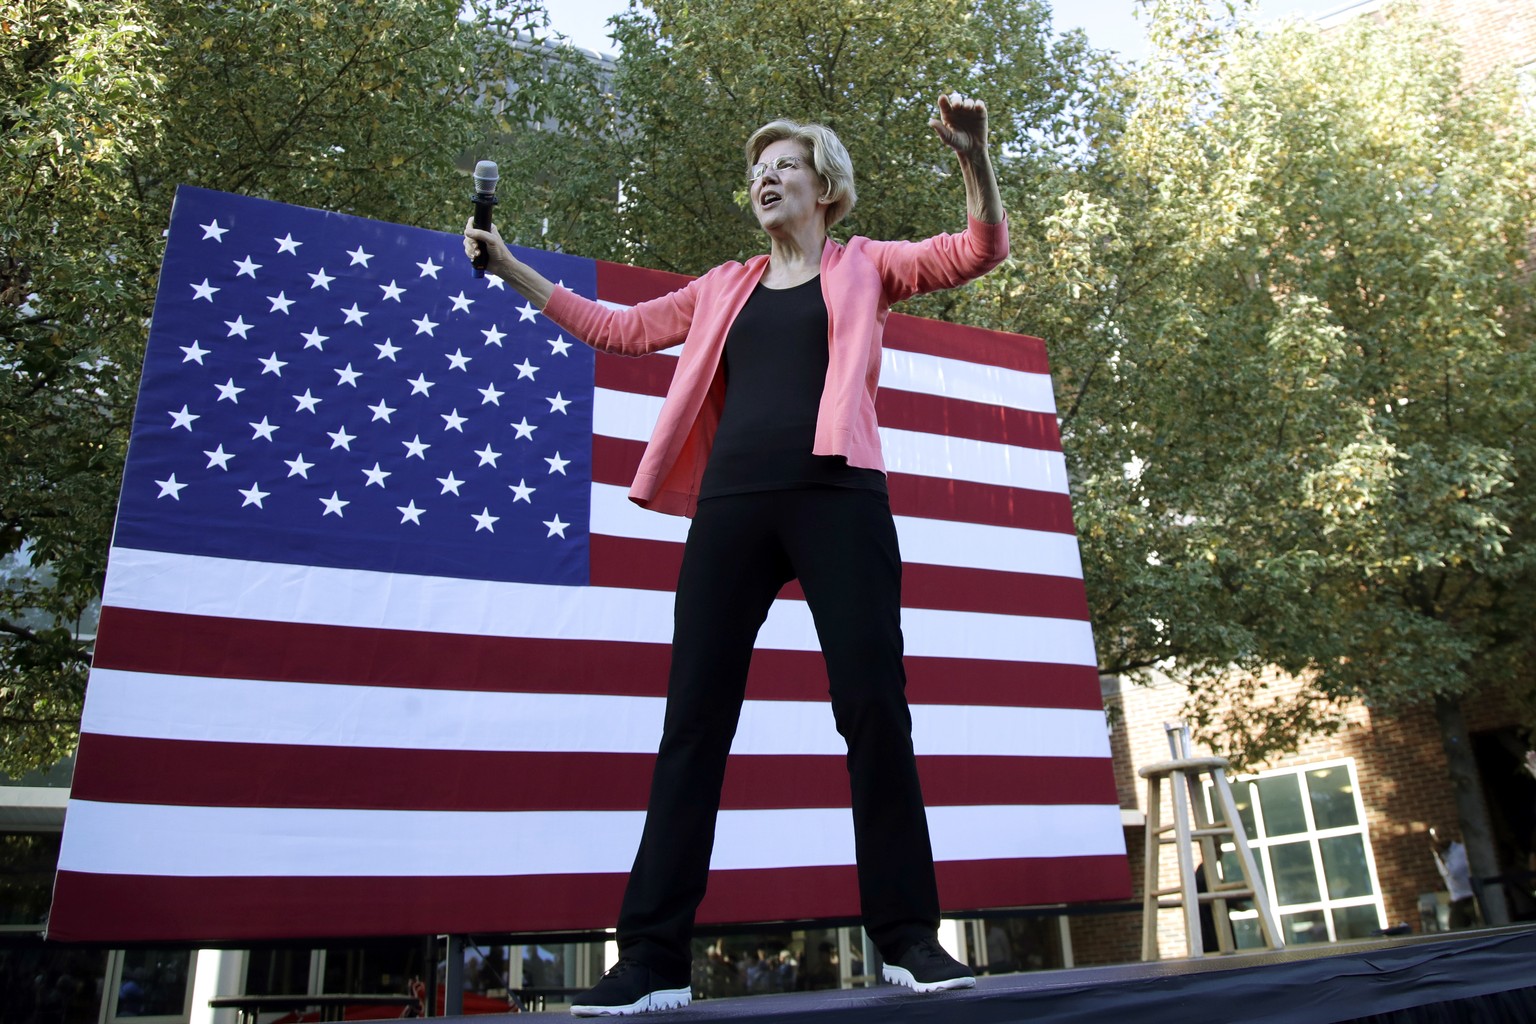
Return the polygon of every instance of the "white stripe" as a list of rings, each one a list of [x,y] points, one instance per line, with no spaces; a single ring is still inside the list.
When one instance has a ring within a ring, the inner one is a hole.
[[[1068,493],[1065,460],[1061,452],[914,431],[880,428],[882,452],[889,472],[1027,489],[1063,494]],[[594,435],[644,442],[650,439],[663,399],[646,395],[597,388],[594,398]]]
[[[899,516],[895,518],[903,562],[1079,578],[1083,578],[1078,544],[1075,535],[955,521]],[[683,543],[686,539],[690,520],[646,511],[629,500],[625,489],[614,485],[593,484],[591,506],[591,527],[593,534],[633,539]]]
[[[1054,415],[1056,411],[1052,381],[1048,374],[1006,369],[982,362],[974,362],[883,347],[880,387]],[[655,354],[675,357],[681,354],[683,345]]]
[[[883,457],[888,472],[1064,494],[1068,493],[1065,459],[1062,453],[979,440],[880,427]]]
[[[882,351],[881,387],[951,398],[1021,410],[1052,414],[1056,412],[1052,382],[1049,375],[1002,368],[992,365],[887,348]]]
[[[669,644],[672,636],[673,597],[669,592],[595,587],[566,587],[420,576],[193,556],[113,547],[104,599],[106,605],[167,613],[456,634]],[[1088,621],[910,608],[901,612],[908,655],[1081,665],[1097,665]],[[759,636],[758,648],[812,651],[820,649],[811,615],[803,601],[776,601]]]
[[[662,730],[663,698],[583,694],[511,693],[179,676],[97,668],[91,671],[81,729],[88,733],[160,740],[464,751],[655,753]],[[1102,713],[1090,710],[954,705],[912,705],[914,746],[920,755],[1022,756],[1108,758],[1110,754]],[[847,749],[834,724],[829,704],[819,701],[746,701],[731,752],[742,755],[843,755]]]
[[[368,877],[445,877],[628,872],[639,838],[644,812],[481,812],[185,807],[115,804],[72,799],[58,865],[61,870],[163,876]],[[930,807],[928,813],[936,861],[956,861],[1024,857],[1064,857],[1125,854],[1118,809],[1112,805]],[[716,870],[805,867],[854,864],[852,828],[848,810],[815,808],[720,812],[711,865]]]

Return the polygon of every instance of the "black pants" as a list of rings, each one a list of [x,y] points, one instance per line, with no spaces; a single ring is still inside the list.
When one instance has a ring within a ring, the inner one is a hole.
[[[896,958],[914,941],[935,933],[939,910],[930,841],[911,740],[911,717],[906,703],[899,607],[901,560],[887,497],[878,491],[824,488],[733,495],[702,500],[689,532],[676,597],[674,642],[665,719],[642,840],[625,893],[618,926],[620,952],[683,984],[690,967],[689,942],[698,905],[704,896],[726,761],[741,710],[752,645],[774,598],[785,583],[798,577],[814,621],[828,671],[834,722],[847,743],[861,906],[865,927],[888,960]]]

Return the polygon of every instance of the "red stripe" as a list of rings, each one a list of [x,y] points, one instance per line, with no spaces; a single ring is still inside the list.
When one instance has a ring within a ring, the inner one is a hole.
[[[160,674],[497,692],[594,693],[624,696],[664,696],[670,648],[659,644],[508,638],[183,615],[109,607],[103,608],[94,661],[95,667]],[[907,656],[908,700],[914,703],[1103,710],[1097,669],[1087,666]],[[755,651],[746,695],[757,700],[826,700],[828,684],[819,652],[764,649]]]
[[[1081,579],[912,563],[903,565],[902,607],[1087,620],[1089,613],[1084,585]],[[591,540],[592,554],[591,583],[596,586],[667,591],[674,588],[683,549],[678,543],[594,535]],[[780,596],[792,600],[805,599],[797,581],[789,583]]]
[[[104,802],[207,806],[511,812],[565,810],[588,811],[645,810],[654,759],[652,755],[568,752],[550,753],[274,745],[146,739],[84,733],[71,796]],[[1108,758],[964,756],[919,756],[917,761],[928,806],[1043,805],[1107,804],[1118,799]],[[736,810],[851,806],[846,769],[842,755],[733,755],[728,763],[721,807]]]
[[[1059,430],[1054,413],[1036,412],[886,387],[879,391],[875,405],[880,426],[1050,451],[1061,451]],[[677,360],[667,357],[632,359],[598,354],[595,382],[601,388],[656,397],[665,397]]]
[[[1066,494],[902,474],[889,474],[886,481],[895,515],[1071,534],[1075,534],[1070,497]],[[593,437],[593,482],[628,488],[634,479],[645,443],[597,435]]]
[[[894,313],[888,317],[883,340],[886,347],[987,364],[1026,372],[1049,373],[1049,365],[1045,343],[1037,338]],[[671,292],[685,285],[691,278],[685,275],[596,261],[598,299],[628,305]]]
[[[138,942],[221,942],[297,938],[340,938],[429,934],[489,934],[594,930],[613,926],[626,878],[621,874],[515,876],[334,878],[162,877],[59,871],[47,937],[53,941]],[[1131,894],[1126,857],[1110,856],[945,862],[936,865],[944,912],[958,913],[988,908],[1125,899]],[[854,866],[713,872],[699,916],[700,925],[850,918],[859,914]]]
[[[630,305],[663,295],[682,287],[693,278],[687,275],[596,260],[596,293],[599,300],[626,305]]]

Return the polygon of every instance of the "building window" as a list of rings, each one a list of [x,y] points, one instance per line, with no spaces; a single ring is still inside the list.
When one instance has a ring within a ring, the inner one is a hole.
[[[107,1024],[132,1021],[136,1024],[181,1024],[189,1019],[192,993],[191,979],[192,953],[188,950],[141,949],[111,950],[107,971],[110,987],[105,1013]]]
[[[1372,937],[1384,927],[1384,909],[1352,760],[1343,760],[1268,772],[1239,778],[1232,783],[1234,799],[1284,940],[1289,945]],[[1232,911],[1234,933],[1239,947],[1262,947],[1256,912],[1250,907]],[[1242,876],[1236,851],[1229,843],[1223,849],[1221,869],[1224,878]]]

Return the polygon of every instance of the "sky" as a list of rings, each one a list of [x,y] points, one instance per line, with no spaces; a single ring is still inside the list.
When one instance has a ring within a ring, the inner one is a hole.
[[[1084,27],[1092,44],[1102,49],[1113,49],[1132,59],[1145,55],[1145,23],[1133,15],[1138,5],[1132,0],[1061,0],[1053,4],[1055,27],[1060,31]],[[627,9],[629,0],[545,0],[554,30],[569,37],[579,46],[601,52],[613,52],[614,48],[607,36],[606,20],[615,14]],[[1288,15],[1313,17],[1356,5],[1359,0],[1259,0],[1258,20],[1262,23]]]

